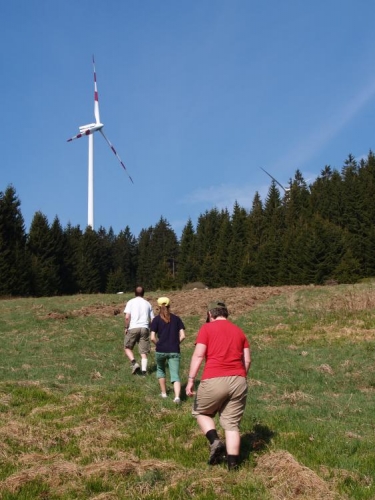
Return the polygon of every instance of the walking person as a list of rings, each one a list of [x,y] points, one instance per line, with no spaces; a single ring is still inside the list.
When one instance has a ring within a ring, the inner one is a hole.
[[[191,359],[186,394],[192,397],[194,393],[194,380],[204,359],[205,363],[200,383],[195,398],[192,414],[196,419],[201,430],[208,439],[210,446],[209,464],[214,465],[221,462],[226,454],[228,470],[237,468],[239,464],[240,446],[240,438],[239,425],[245,409],[247,394],[247,381],[246,377],[251,364],[250,345],[243,331],[228,320],[228,310],[224,302],[216,301],[208,305],[207,321],[199,330],[196,340],[196,346]],[[226,446],[220,439],[216,429],[214,418],[217,413],[219,417],[219,421],[225,432]]]
[[[166,380],[166,365],[168,364],[170,379],[174,389],[174,402],[178,404],[180,400],[181,385],[179,373],[180,363],[180,345],[185,337],[185,327],[180,317],[175,315],[170,312],[170,300],[166,297],[160,297],[157,301],[160,311],[158,315],[152,320],[151,327],[151,340],[156,346],[156,351],[155,355],[156,359],[157,370],[156,374],[159,382],[162,397],[167,399]]]
[[[150,323],[154,317],[154,313],[151,305],[148,301],[144,299],[144,288],[138,285],[135,289],[135,297],[127,302],[124,310],[125,318],[125,328],[124,351],[131,363],[132,373],[135,374],[141,369],[142,375],[146,375],[148,361],[147,357],[150,351]],[[132,351],[137,342],[139,351],[141,358],[141,367],[137,362]]]

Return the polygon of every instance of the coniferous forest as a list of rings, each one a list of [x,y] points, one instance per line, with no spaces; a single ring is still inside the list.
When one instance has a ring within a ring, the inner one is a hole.
[[[200,281],[209,287],[264,286],[301,284],[322,284],[331,280],[341,283],[353,283],[363,278],[375,276],[375,155],[370,151],[367,158],[358,162],[350,154],[339,172],[327,165],[312,184],[308,185],[298,169],[288,188],[280,193],[276,183],[272,181],[265,201],[256,193],[249,211],[235,203],[232,211],[212,209],[200,215],[195,226],[189,218],[179,240],[167,220],[162,217],[154,226],[144,229],[135,238],[127,225],[117,236],[112,230],[101,227],[97,230],[69,225],[63,229],[57,216],[51,223],[42,212],[36,212],[27,233],[15,187],[9,186],[0,195],[0,296],[47,296],[83,293],[109,293],[132,291],[136,283],[141,283],[148,290],[179,288],[188,283]]]

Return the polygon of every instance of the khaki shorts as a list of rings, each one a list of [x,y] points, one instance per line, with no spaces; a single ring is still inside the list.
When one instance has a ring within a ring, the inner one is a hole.
[[[136,343],[138,343],[139,353],[142,354],[148,354],[150,351],[150,333],[149,329],[145,328],[134,328],[128,330],[125,336],[124,341],[124,348],[133,350]]]
[[[237,376],[229,376],[225,377],[217,377],[203,380],[199,385],[194,403],[192,414],[195,417],[202,415],[210,416],[212,419],[218,412],[220,424],[224,430],[239,430],[239,426],[246,406],[247,390],[247,381],[245,377]]]

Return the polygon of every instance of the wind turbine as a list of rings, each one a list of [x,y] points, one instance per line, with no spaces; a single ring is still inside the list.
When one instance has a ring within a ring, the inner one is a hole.
[[[285,187],[278,181],[269,173],[264,169],[261,167],[259,168],[262,170],[281,187],[286,194],[290,191],[290,189],[289,187]]]
[[[133,181],[127,170],[125,165],[112,144],[103,132],[103,125],[100,120],[99,106],[97,85],[94,55],[92,59],[93,64],[94,84],[94,112],[95,122],[85,125],[79,127],[79,134],[67,140],[68,143],[76,139],[78,139],[84,136],[88,136],[88,226],[94,227],[94,212],[93,189],[93,159],[94,155],[93,138],[93,134],[98,131],[100,132],[119,161],[121,165],[126,172],[131,182],[133,183]]]

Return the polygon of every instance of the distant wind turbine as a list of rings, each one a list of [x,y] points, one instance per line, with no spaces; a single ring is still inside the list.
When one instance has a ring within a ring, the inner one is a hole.
[[[291,190],[290,189],[289,187],[285,187],[278,181],[269,173],[264,169],[261,167],[259,168],[262,170],[282,188],[285,193],[287,193]]]
[[[68,143],[83,136],[88,136],[88,226],[94,227],[94,212],[93,189],[93,159],[94,155],[93,140],[93,134],[98,131],[100,132],[123,167],[133,184],[133,181],[120,157],[111,143],[102,130],[104,125],[100,121],[99,105],[96,75],[94,56],[92,58],[94,74],[94,111],[95,123],[92,123],[85,125],[79,127],[79,134],[67,140]]]

